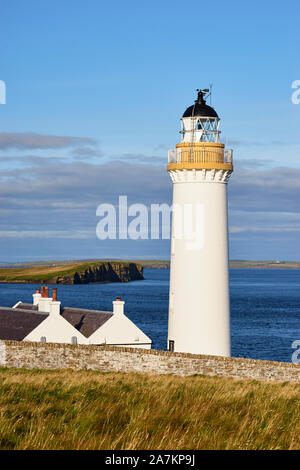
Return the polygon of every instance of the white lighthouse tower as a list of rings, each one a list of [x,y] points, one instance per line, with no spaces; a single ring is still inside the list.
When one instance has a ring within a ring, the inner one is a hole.
[[[224,356],[230,356],[230,317],[228,253],[227,196],[227,182],[233,170],[232,159],[232,150],[224,150],[224,144],[219,142],[219,117],[213,108],[207,105],[204,98],[209,90],[198,90],[198,97],[194,104],[186,109],[181,119],[181,143],[177,144],[175,149],[169,150],[167,168],[173,183],[173,209],[171,251],[168,349],[171,351]]]

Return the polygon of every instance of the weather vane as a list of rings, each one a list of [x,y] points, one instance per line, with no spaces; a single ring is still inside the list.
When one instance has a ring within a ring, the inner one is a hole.
[[[199,102],[203,102],[204,100],[205,95],[210,92],[210,89],[196,89],[196,90],[198,93],[198,97],[197,101]]]

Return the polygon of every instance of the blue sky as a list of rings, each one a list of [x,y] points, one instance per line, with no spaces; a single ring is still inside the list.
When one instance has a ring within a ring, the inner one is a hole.
[[[0,261],[15,261],[23,259],[105,257],[137,258],[150,257],[169,258],[169,241],[99,241],[95,235],[97,205],[103,202],[116,203],[119,194],[128,194],[129,202],[157,203],[170,202],[172,186],[166,173],[167,149],[173,147],[178,140],[179,120],[186,107],[194,102],[195,89],[213,83],[212,103],[221,118],[222,137],[234,150],[235,172],[229,183],[230,258],[273,259],[299,259],[300,217],[299,208],[300,182],[300,105],[291,104],[292,82],[300,78],[299,55],[299,1],[248,1],[205,2],[197,1],[107,2],[92,0],[31,1],[1,0],[0,77],[7,85],[7,103],[0,106],[0,162],[1,168],[0,207]]]

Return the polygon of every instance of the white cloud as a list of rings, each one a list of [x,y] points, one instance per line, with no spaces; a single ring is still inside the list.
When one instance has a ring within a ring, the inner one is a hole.
[[[53,135],[45,135],[34,133],[27,132],[25,133],[14,133],[0,132],[0,149],[7,149],[11,148],[24,149],[55,149],[68,147],[72,146],[86,144],[93,145],[97,144],[95,140],[91,138],[85,137],[61,136]]]
[[[9,230],[7,231],[0,231],[0,238],[41,238],[45,239],[49,238],[66,239],[84,239],[95,238],[95,230],[80,230],[72,232],[72,231],[47,230],[26,230],[28,231],[20,230],[21,231],[13,230]]]

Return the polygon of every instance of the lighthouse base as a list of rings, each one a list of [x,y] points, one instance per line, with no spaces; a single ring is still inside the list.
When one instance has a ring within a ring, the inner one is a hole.
[[[199,216],[200,218],[200,231],[198,235],[197,243],[193,243],[183,235],[182,238],[178,237],[178,223],[182,223],[182,213],[178,211],[173,212],[172,230],[170,278],[169,322],[168,337],[168,349],[177,352],[182,352],[211,355],[230,356],[230,313],[228,259],[227,197],[227,175],[212,181],[204,180],[201,175],[197,177],[173,174],[173,204],[183,209],[189,206],[195,207],[192,217],[192,225],[199,228]]]

